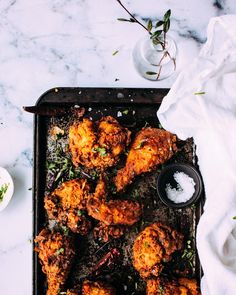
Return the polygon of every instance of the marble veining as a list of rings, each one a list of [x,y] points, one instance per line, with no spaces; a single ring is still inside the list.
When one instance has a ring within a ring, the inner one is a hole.
[[[39,96],[49,88],[63,86],[84,86],[91,87],[95,86],[118,87],[170,87],[179,71],[188,65],[198,53],[202,45],[206,40],[206,28],[210,18],[219,15],[236,13],[236,0],[196,0],[188,1],[140,0],[132,1],[124,0],[123,3],[144,23],[149,19],[156,20],[161,17],[167,9],[172,8],[172,17],[170,34],[176,41],[178,47],[177,74],[162,82],[150,82],[140,77],[135,71],[132,61],[132,50],[135,44],[145,33],[143,29],[135,24],[123,23],[116,20],[120,17],[128,17],[115,0],[53,0],[49,1],[37,0],[1,0],[0,5],[0,161],[0,166],[7,168],[13,177],[15,185],[15,193],[8,207],[0,215],[0,294],[9,295],[27,295],[32,294],[32,166],[33,128],[33,116],[21,110],[23,105],[34,105]],[[112,54],[117,50],[117,55]]]

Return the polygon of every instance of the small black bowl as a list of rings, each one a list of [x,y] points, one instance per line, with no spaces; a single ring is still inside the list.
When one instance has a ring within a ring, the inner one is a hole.
[[[176,164],[171,164],[167,166],[162,170],[158,176],[157,181],[157,192],[159,196],[163,203],[169,207],[178,208],[182,208],[190,205],[197,201],[201,194],[203,189],[203,185],[200,173],[197,170],[194,166],[188,164],[182,163],[174,163]],[[167,196],[165,189],[167,184],[169,183],[173,188],[177,188],[177,184],[174,178],[174,174],[177,172],[183,172],[194,180],[195,184],[195,191],[192,197],[187,201],[186,202],[176,203],[170,200]]]

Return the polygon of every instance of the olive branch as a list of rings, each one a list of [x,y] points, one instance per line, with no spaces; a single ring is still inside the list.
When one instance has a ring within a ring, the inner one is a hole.
[[[162,68],[162,63],[165,57],[168,56],[172,61],[174,65],[174,69],[176,69],[176,62],[175,58],[171,57],[170,53],[164,49],[166,49],[166,35],[170,28],[170,21],[171,11],[170,9],[166,11],[162,19],[157,21],[154,25],[152,21],[152,20],[149,19],[146,26],[141,23],[124,5],[120,0],[116,0],[123,9],[128,13],[130,17],[129,19],[123,18],[119,18],[116,20],[126,22],[135,23],[139,25],[148,32],[152,41],[154,45],[158,45],[159,44],[164,52],[157,66],[159,67],[159,71],[158,72],[154,72],[150,71],[146,72],[147,75],[157,75],[157,79],[155,80],[158,80],[160,76]]]

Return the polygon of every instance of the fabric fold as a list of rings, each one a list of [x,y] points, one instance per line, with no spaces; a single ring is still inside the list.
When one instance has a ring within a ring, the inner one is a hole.
[[[220,17],[212,18],[209,23],[207,31],[207,41],[199,55],[188,68],[181,73],[168,94],[164,99],[157,115],[163,127],[167,130],[177,134],[180,139],[185,139],[193,136],[196,146],[196,152],[198,157],[200,170],[204,181],[206,197],[206,202],[204,206],[204,212],[200,220],[197,230],[197,247],[204,274],[201,285],[202,295],[232,295],[236,293],[236,222],[233,218],[236,214],[236,92],[236,15],[227,15]]]

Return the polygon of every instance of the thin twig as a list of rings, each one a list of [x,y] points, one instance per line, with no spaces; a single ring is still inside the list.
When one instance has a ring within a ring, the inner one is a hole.
[[[131,17],[131,18],[135,20],[135,22],[142,26],[149,34],[151,34],[147,28],[140,22],[135,18],[133,14],[130,13],[128,9],[124,6],[120,0],[117,0],[117,1],[122,7]]]

